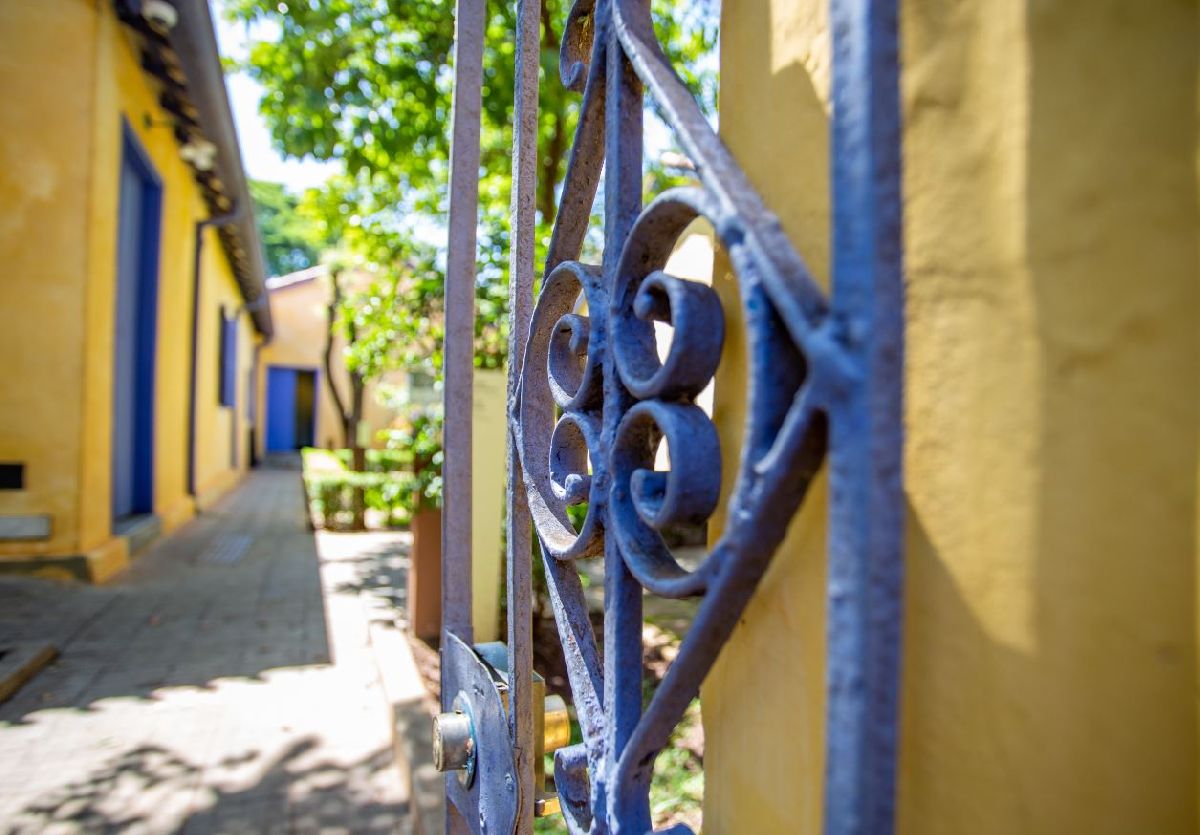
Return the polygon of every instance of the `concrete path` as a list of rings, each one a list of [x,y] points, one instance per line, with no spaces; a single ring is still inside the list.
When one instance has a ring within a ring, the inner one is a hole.
[[[389,616],[379,590],[401,596],[406,556],[402,535],[376,535],[357,544],[342,537],[319,540],[305,529],[298,472],[259,471],[215,509],[152,548],[117,583],[102,588],[0,578],[0,639],[53,640],[62,656],[0,708],[0,833],[146,832],[227,833],[408,833],[406,788],[392,757],[390,715],[368,639],[370,619]]]

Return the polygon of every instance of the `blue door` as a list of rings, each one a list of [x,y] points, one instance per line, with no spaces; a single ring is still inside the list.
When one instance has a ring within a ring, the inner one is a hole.
[[[126,124],[124,132],[120,178],[114,340],[111,507],[113,520],[153,511],[153,429],[156,320],[161,182]]]
[[[268,452],[292,451],[313,445],[314,438],[315,400],[315,372],[311,370],[282,367],[268,367],[266,415],[267,424],[266,447]]]

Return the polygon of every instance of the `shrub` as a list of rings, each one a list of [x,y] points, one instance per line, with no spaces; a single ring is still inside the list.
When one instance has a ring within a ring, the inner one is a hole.
[[[442,418],[440,411],[435,409],[413,409],[409,412],[407,427],[387,429],[382,433],[387,445],[386,452],[407,457],[407,461],[413,472],[415,482],[414,486],[422,508],[440,507],[442,496],[442,465],[444,457],[441,444]]]
[[[362,488],[366,508],[383,514],[385,522],[389,527],[407,525],[411,519],[414,488],[414,479],[411,473],[393,472],[344,472],[318,473],[305,476],[313,514],[327,530],[348,530],[353,524],[353,497],[355,488]]]

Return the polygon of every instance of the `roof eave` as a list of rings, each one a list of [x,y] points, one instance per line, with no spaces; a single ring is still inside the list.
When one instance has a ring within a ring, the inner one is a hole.
[[[166,34],[149,26],[141,16],[141,0],[116,0],[119,17],[142,35],[144,68],[159,79],[164,87],[159,101],[176,119],[176,135],[181,143],[202,138],[216,145],[217,153],[209,170],[192,169],[213,215],[234,213],[231,220],[218,226],[218,234],[256,328],[269,339],[273,331],[262,250],[229,101],[211,12],[206,0],[172,0],[179,19]]]

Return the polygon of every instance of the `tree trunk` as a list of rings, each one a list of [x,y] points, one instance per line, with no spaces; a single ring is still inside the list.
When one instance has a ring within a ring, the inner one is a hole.
[[[324,353],[323,357],[326,383],[339,418],[342,431],[342,441],[345,446],[350,446],[352,430],[350,416],[335,380],[333,359],[335,343],[334,331],[338,310],[341,304],[342,296],[339,271],[331,270],[329,274],[331,289],[330,297],[327,307],[327,323]]]
[[[365,382],[361,374],[351,372],[351,425],[348,432],[352,461],[352,470],[359,473],[367,471],[366,450],[361,445],[359,439],[365,391]],[[356,484],[352,489],[352,499],[353,527],[357,530],[365,530],[365,497],[363,487]]]
[[[362,420],[365,389],[365,381],[360,373],[348,372],[350,383],[350,404],[346,404],[336,383],[334,372],[335,323],[343,298],[343,291],[340,283],[341,271],[330,269],[331,294],[327,307],[328,324],[324,355],[325,379],[341,423],[343,445],[351,451],[351,471],[357,473],[366,472],[366,453],[359,443],[359,426]],[[352,513],[351,530],[365,530],[365,497],[363,487],[357,483],[351,486],[351,509]],[[356,340],[356,331],[352,320],[348,326],[348,339],[351,344]]]

